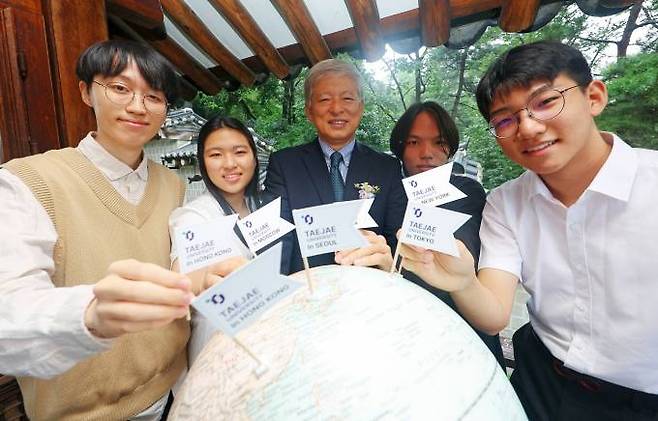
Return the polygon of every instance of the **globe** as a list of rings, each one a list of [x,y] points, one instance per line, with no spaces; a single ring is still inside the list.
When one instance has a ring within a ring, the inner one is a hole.
[[[197,358],[176,397],[169,417],[174,420],[425,420],[526,420],[526,416],[505,374],[493,356],[469,326],[453,311],[430,293],[400,277],[376,269],[334,265],[312,268],[313,294],[304,286],[269,310],[259,320],[237,334],[238,342],[220,332],[214,335]],[[305,283],[304,273],[300,272],[292,277]]]

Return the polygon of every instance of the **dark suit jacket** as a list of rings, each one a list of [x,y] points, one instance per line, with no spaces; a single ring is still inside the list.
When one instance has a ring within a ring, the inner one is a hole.
[[[470,219],[455,232],[454,237],[463,242],[474,258],[476,269],[480,251],[480,244],[479,231],[482,217],[482,213],[486,200],[486,195],[482,186],[476,181],[467,177],[453,174],[450,179],[451,183],[464,193],[467,197],[439,206],[439,207],[471,215]],[[428,284],[413,273],[403,270],[403,275],[405,279],[409,280],[427,290],[440,299],[460,315],[456,305],[448,292],[436,288]],[[504,359],[498,335],[488,335],[474,329],[501,365],[504,369]]]
[[[268,192],[282,198],[282,215],[292,222],[291,210],[335,202],[326,162],[317,139],[309,143],[289,148],[273,153],[270,158],[265,183],[265,187]],[[379,226],[370,230],[385,237],[393,251],[397,242],[395,235],[401,225],[406,205],[406,197],[401,180],[401,168],[398,160],[393,157],[376,151],[362,144],[356,142],[350,161],[345,183],[344,200],[359,200],[359,191],[353,184],[365,182],[380,188],[369,213]],[[303,264],[296,236],[293,241],[293,247],[290,265],[290,273],[302,270]],[[309,265],[315,266],[335,263],[333,253],[309,257]]]

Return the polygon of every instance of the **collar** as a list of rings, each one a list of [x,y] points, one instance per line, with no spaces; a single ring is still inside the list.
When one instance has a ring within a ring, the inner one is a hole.
[[[638,158],[632,147],[630,146],[613,133],[601,132],[602,137],[607,143],[612,144],[611,152],[593,180],[586,190],[599,193],[621,201],[628,201],[630,196],[633,184],[638,168]],[[529,188],[528,193],[528,198],[540,195],[550,199],[553,198],[552,194],[538,175],[531,171],[527,171],[522,176],[527,178]]]
[[[354,138],[349,142],[342,148],[338,152],[343,156],[343,160],[346,166],[349,167],[350,158],[355,146],[355,140]],[[330,145],[318,137],[318,139],[321,149],[326,161],[330,163],[330,157],[335,151]]]
[[[630,196],[638,168],[638,160],[637,155],[631,146],[630,146],[617,136],[611,133],[602,132],[602,136],[608,143],[612,143],[612,149],[608,158],[588,188],[588,190],[600,193],[622,201],[628,201]]]
[[[86,137],[81,140],[77,148],[85,157],[103,173],[108,180],[112,182],[120,179],[132,173],[136,173],[140,180],[147,181],[148,173],[147,159],[144,156],[138,167],[134,170],[130,167],[112,155],[99,143],[94,138],[96,132],[89,132]]]

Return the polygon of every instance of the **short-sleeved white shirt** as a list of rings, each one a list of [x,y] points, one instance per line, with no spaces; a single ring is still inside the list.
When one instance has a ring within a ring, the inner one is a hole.
[[[480,233],[482,243],[479,267],[500,269],[516,275],[531,296],[527,304],[531,325],[552,354],[574,370],[624,386],[654,394],[658,394],[658,276],[655,271],[658,258],[658,152],[632,148],[614,135],[603,133],[604,139],[613,145],[610,155],[591,184],[576,202],[567,208],[553,196],[539,177],[529,171],[489,193]]]

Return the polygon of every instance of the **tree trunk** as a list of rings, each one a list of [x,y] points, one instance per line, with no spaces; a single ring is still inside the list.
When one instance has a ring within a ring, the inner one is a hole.
[[[291,79],[284,81],[284,91],[282,100],[282,104],[283,118],[286,123],[290,125],[295,123],[294,106],[294,89],[295,85],[294,83],[294,79]]]
[[[626,57],[628,47],[630,43],[631,37],[633,32],[637,27],[636,22],[642,7],[642,2],[636,2],[632,7],[630,11],[628,19],[625,26],[621,40],[617,44],[617,59],[621,58]]]
[[[459,70],[458,87],[453,104],[451,112],[451,117],[456,120],[456,116],[458,109],[462,93],[464,86],[464,78],[466,63],[468,51],[466,47],[462,52],[459,63]]]

